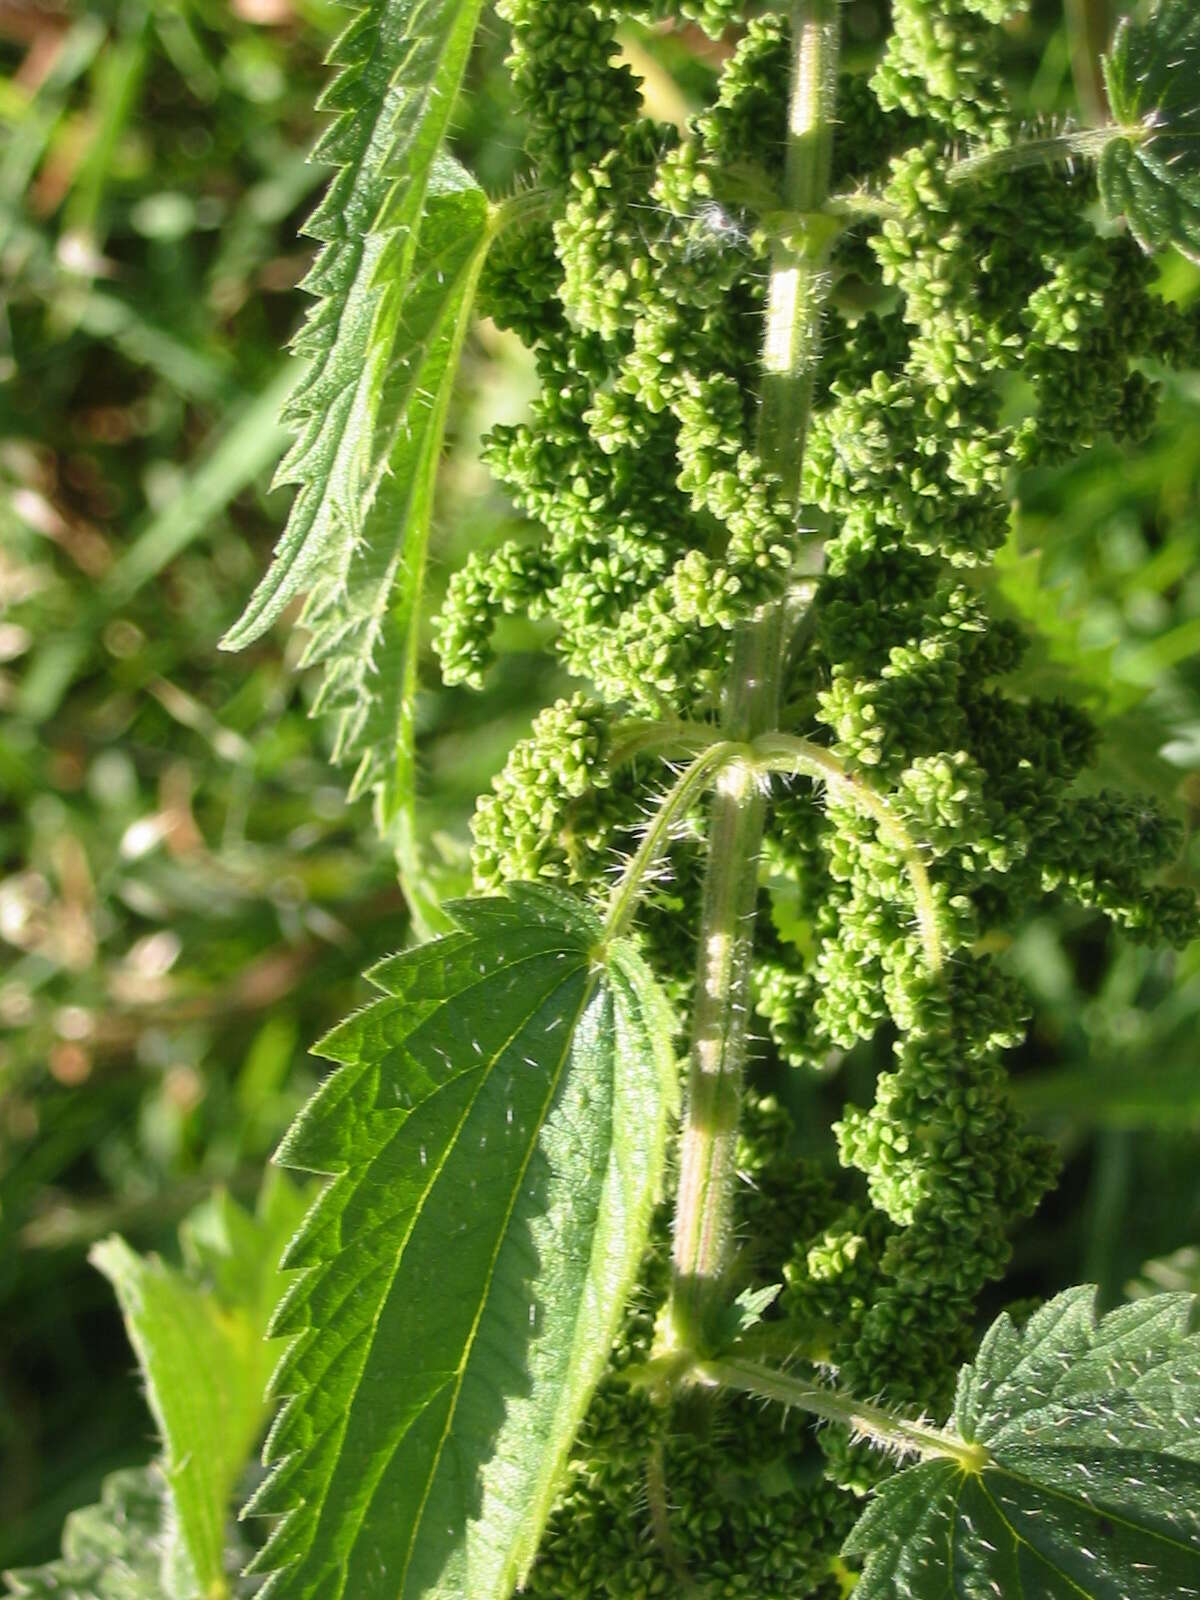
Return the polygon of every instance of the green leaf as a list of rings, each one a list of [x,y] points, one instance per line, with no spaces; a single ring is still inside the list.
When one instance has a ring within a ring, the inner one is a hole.
[[[101,1503],[73,1512],[64,1523],[61,1558],[38,1568],[5,1573],[9,1594],[40,1600],[162,1600],[163,1529],[167,1518],[167,1491],[161,1471],[153,1468],[119,1471],[104,1480]]]
[[[281,1600],[505,1600],[530,1564],[589,1396],[600,1376],[644,1247],[659,1182],[674,1073],[667,1008],[633,950],[619,943],[601,953],[599,923],[579,902],[544,888],[513,886],[508,897],[459,903],[452,909],[459,931],[385,962],[369,975],[386,996],[333,1032],[321,1048],[341,1065],[298,1119],[279,1154],[286,1165],[331,1176],[285,1263],[304,1272],[280,1308],[272,1331],[294,1337],[272,1385],[285,1404],[268,1439],[266,1459],[274,1471],[247,1511],[283,1515],[256,1566],[275,1573],[263,1593]]]
[[[986,1335],[975,1362],[961,1372],[952,1426],[962,1442],[981,1447],[978,1469],[948,1455],[904,1470],[885,1483],[849,1537],[843,1554],[866,1562],[855,1600],[1120,1600],[1165,1600],[1200,1595],[1200,1339],[1193,1331],[1196,1298],[1185,1294],[1161,1295],[1127,1305],[1096,1321],[1093,1288],[1067,1290],[1036,1313],[1021,1332],[1003,1315]]]
[[[1164,0],[1147,14],[1121,21],[1110,54],[1103,61],[1113,119],[1128,133],[1107,143],[1098,163],[1101,198],[1112,217],[1123,215],[1140,244],[1149,252],[1173,245],[1192,260],[1200,263],[1200,8],[1191,0]]]
[[[765,1313],[780,1295],[784,1286],[777,1283],[757,1289],[745,1288],[731,1304],[723,1309],[715,1323],[716,1340],[721,1347],[730,1346],[762,1322]]]
[[[311,364],[283,413],[298,435],[279,469],[277,481],[298,486],[290,518],[270,569],[223,645],[236,650],[258,638],[298,594],[309,596],[300,620],[313,630],[306,658],[327,666],[320,705],[340,713],[339,755],[360,761],[355,790],[383,784],[385,817],[402,805],[409,779],[416,640],[411,625],[423,580],[433,483],[454,375],[478,274],[490,237],[488,202],[466,172],[440,151],[477,23],[481,0],[372,0],[330,51],[342,68],[322,102],[338,114],[313,156],[341,167],[306,230],[324,243],[304,286],[318,297],[294,346]]]
[[[389,831],[413,794],[413,715],[417,686],[419,633],[414,616],[422,589],[435,487],[450,400],[479,275],[491,237],[490,208],[480,189],[445,189],[431,200],[403,309],[402,353],[389,375],[381,410],[394,424],[395,440],[360,539],[345,552],[346,562],[312,590],[300,621],[312,631],[301,664],[324,662],[325,675],[313,712],[335,712],[340,718],[333,757],[358,762],[350,797],[377,790],[381,829]]]
[[[155,1257],[140,1257],[117,1235],[94,1246],[90,1259],[113,1283],[147,1387],[148,1400],[161,1437],[173,1510],[162,1581],[173,1597],[226,1595],[226,1527],[234,1488],[251,1455],[265,1421],[265,1389],[278,1353],[264,1337],[284,1285],[278,1260],[301,1220],[302,1200],[293,1186],[278,1177],[265,1186],[258,1217],[251,1217],[222,1192],[192,1212],[179,1229],[185,1266],[179,1271]]]

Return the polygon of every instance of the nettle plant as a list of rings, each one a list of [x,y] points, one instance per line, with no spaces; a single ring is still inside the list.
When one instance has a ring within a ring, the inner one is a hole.
[[[978,576],[1007,535],[1015,469],[1066,460],[1105,435],[1137,441],[1155,414],[1147,365],[1196,362],[1200,325],[1155,295],[1152,248],[1200,254],[1200,10],[1169,0],[1121,24],[1105,64],[1111,122],[1031,133],[1018,123],[998,67],[1012,0],[893,0],[893,33],[871,75],[840,74],[837,0],[760,13],[736,1],[499,0],[532,167],[527,187],[493,202],[444,147],[481,0],[371,0],[339,41],[320,158],[339,168],[309,229],[320,241],[285,478],[299,489],[275,563],[227,644],[256,639],[296,597],[357,791],[372,790],[419,913],[442,932],[370,973],[382,996],[323,1042],[337,1067],[287,1135],[279,1161],[325,1182],[286,1253],[266,1474],[247,1510],[275,1521],[245,1580],[213,1527],[258,1412],[254,1390],[214,1487],[195,1413],[171,1395],[199,1381],[168,1348],[180,1322],[157,1285],[254,1283],[259,1323],[280,1293],[269,1245],[296,1196],[276,1189],[256,1223],[232,1211],[184,1276],[106,1244],[99,1260],[121,1289],[166,1445],[166,1482],[135,1474],[70,1530],[61,1564],[12,1578],[17,1594],[262,1594],[276,1600],[505,1600],[515,1589],[550,1600],[1049,1597],[1135,1600],[1200,1594],[1200,1348],[1190,1296],[1162,1294],[1096,1318],[1093,1290],[1071,1288],[1019,1325],[1002,1315],[971,1360],[977,1295],[1006,1266],[1010,1233],[1054,1181],[1054,1159],[1011,1110],[1002,1055],[1023,1037],[1023,994],[993,952],[1032,901],[1051,894],[1107,914],[1133,938],[1185,943],[1199,931],[1193,894],[1152,884],[1179,849],[1176,828],[1141,798],[1077,788],[1097,735],[1077,709],[1005,692],[1024,640],[988,613]],[[528,536],[467,559],[435,624],[445,682],[479,684],[505,613],[548,618],[560,660],[587,688],[541,713],[474,816],[476,898],[439,908],[421,872],[413,809],[418,637],[433,493],[458,356],[477,310],[531,347],[542,386],[527,422],[492,432],[486,460],[529,521]],[[713,102],[684,134],[647,116],[613,29],[674,11],[735,40]],[[812,1088],[841,1052],[886,1029],[895,1063],[826,1135],[841,1168],[746,1073],[759,1041]],[[166,1540],[162,1561],[144,1555],[147,1526]]]

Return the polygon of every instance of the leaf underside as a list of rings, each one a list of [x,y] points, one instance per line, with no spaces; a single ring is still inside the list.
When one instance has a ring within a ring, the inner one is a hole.
[[[301,622],[312,630],[305,660],[326,665],[320,707],[339,714],[338,757],[358,762],[355,789],[398,787],[384,796],[385,813],[404,803],[408,769],[414,668],[407,660],[409,625],[422,582],[433,487],[449,396],[480,263],[488,243],[488,202],[466,172],[440,152],[481,9],[481,0],[371,0],[334,44],[329,57],[342,68],[323,96],[322,107],[337,114],[312,156],[339,169],[305,230],[323,245],[303,285],[317,299],[294,343],[310,365],[284,413],[297,436],[277,475],[277,483],[297,486],[291,514],[269,570],[223,645],[237,650],[260,636],[298,595],[308,595]]]
[[[295,1187],[278,1176],[264,1188],[257,1218],[220,1193],[188,1216],[180,1229],[185,1265],[181,1271],[154,1257],[141,1257],[116,1235],[94,1247],[90,1258],[112,1283],[137,1355],[162,1443],[171,1510],[156,1596],[186,1597],[225,1592],[226,1538],[233,1491],[253,1453],[265,1419],[264,1391],[279,1350],[265,1342],[266,1327],[284,1285],[277,1262],[301,1219],[302,1201]]]
[[[272,1384],[285,1400],[264,1457],[274,1470],[247,1510],[283,1516],[256,1566],[273,1574],[262,1594],[282,1600],[505,1600],[530,1564],[579,1422],[603,1367],[644,1246],[661,1170],[672,1063],[669,1020],[651,981],[631,950],[609,950],[603,972],[594,963],[600,927],[581,905],[547,889],[516,886],[507,898],[466,902],[453,909],[458,932],[383,963],[370,976],[386,995],[328,1036],[322,1051],[341,1065],[294,1124],[278,1159],[331,1178],[286,1259],[303,1273],[281,1307],[273,1331],[294,1338]]]
[[[168,1498],[163,1474],[156,1468],[117,1471],[103,1482],[101,1503],[73,1512],[64,1523],[61,1558],[38,1568],[5,1573],[9,1593],[35,1600],[162,1600],[163,1527],[167,1519]]]
[[[1193,0],[1164,0],[1145,20],[1123,19],[1103,65],[1113,116],[1122,127],[1140,130],[1137,137],[1113,139],[1101,156],[1098,175],[1103,203],[1112,216],[1124,215],[1135,237],[1148,252],[1173,245],[1192,260],[1200,263],[1200,9]]]
[[[1200,1337],[1191,1331],[1197,1301],[1188,1294],[1159,1295],[1121,1308],[1096,1322],[1093,1289],[1084,1286],[1064,1292],[1034,1315],[1022,1332],[1004,1315],[991,1327],[975,1362],[961,1373],[952,1426],[964,1441],[985,1445],[992,1460],[981,1472],[966,1472],[954,1459],[935,1460],[907,1469],[885,1483],[853,1531],[844,1553],[865,1563],[855,1600],[1181,1600],[1200,1595]]]

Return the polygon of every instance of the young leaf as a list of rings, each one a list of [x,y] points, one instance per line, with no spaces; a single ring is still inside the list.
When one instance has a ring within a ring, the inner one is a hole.
[[[1121,1308],[1096,1321],[1093,1288],[1071,1289],[1040,1309],[1021,1332],[1004,1315],[985,1336],[976,1361],[960,1374],[952,1427],[966,1445],[979,1447],[978,1466],[965,1465],[966,1451],[911,1467],[885,1483],[849,1537],[844,1554],[866,1561],[855,1600],[981,1600],[992,1595],[1037,1600],[1163,1600],[1200,1595],[1200,1338],[1193,1331],[1196,1298],[1179,1294],[1156,1296]]]
[[[262,1593],[280,1599],[505,1600],[532,1560],[578,1424],[604,1363],[644,1245],[659,1183],[673,1070],[666,1006],[633,951],[617,944],[599,965],[600,925],[582,905],[549,889],[517,886],[505,897],[455,905],[456,932],[381,964],[370,976],[386,995],[327,1037],[322,1050],[341,1065],[297,1120],[279,1156],[287,1165],[331,1176],[285,1262],[304,1271],[280,1308],[272,1330],[294,1338],[272,1385],[287,1400],[268,1439],[266,1459],[275,1469],[247,1511],[284,1515],[256,1565],[275,1574]]]
[[[163,1528],[167,1519],[168,1497],[162,1473],[154,1467],[116,1472],[103,1481],[100,1503],[71,1513],[64,1523],[61,1558],[36,1568],[5,1573],[9,1594],[35,1600],[162,1600]]]
[[[1192,260],[1200,263],[1200,9],[1193,0],[1162,0],[1150,14],[1139,20],[1124,18],[1116,33],[1111,52],[1103,64],[1113,117],[1129,134],[1108,142],[1099,161],[1099,184],[1104,205],[1112,216],[1124,215],[1135,237],[1148,252],[1173,245]]]
[[[780,1295],[783,1285],[774,1284],[757,1289],[746,1288],[738,1295],[731,1305],[724,1308],[715,1323],[717,1337],[722,1345],[732,1345],[744,1335],[762,1322],[764,1314]]]
[[[233,1490],[257,1442],[265,1414],[264,1391],[278,1352],[265,1341],[266,1327],[284,1285],[277,1261],[300,1221],[303,1201],[293,1186],[277,1178],[264,1188],[259,1217],[253,1218],[222,1193],[195,1210],[179,1228],[185,1269],[176,1270],[155,1257],[140,1257],[116,1235],[95,1246],[90,1258],[114,1286],[146,1384],[149,1402],[163,1443],[165,1471],[173,1508],[160,1587],[177,1597],[224,1595],[226,1530]]]
[[[260,636],[296,595],[308,593],[302,621],[313,629],[306,659],[327,664],[321,705],[340,713],[339,754],[360,760],[355,790],[385,784],[384,817],[395,810],[408,778],[415,646],[409,625],[421,588],[433,485],[449,396],[478,272],[490,238],[487,200],[461,167],[440,152],[482,0],[371,0],[330,51],[342,68],[322,103],[339,114],[313,155],[341,167],[306,230],[324,243],[304,286],[318,298],[294,344],[311,365],[284,412],[299,436],[278,470],[277,482],[297,485],[291,516],[268,572],[223,646],[238,649]]]

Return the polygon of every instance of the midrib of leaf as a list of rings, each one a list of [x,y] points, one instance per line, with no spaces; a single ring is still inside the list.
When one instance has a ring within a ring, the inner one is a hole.
[[[355,1377],[354,1392],[361,1390],[363,1377],[396,1274],[400,1269],[404,1252],[411,1238],[431,1193],[456,1147],[457,1141],[487,1081],[486,1067],[475,1067],[447,1079],[435,1093],[440,1093],[474,1072],[479,1080],[474,1093],[464,1109],[440,1159],[429,1167],[429,1176],[422,1189],[419,1204],[413,1208],[402,1233],[397,1236],[394,1252],[394,1268],[388,1279],[387,1290],[380,1296],[379,1304],[370,1326],[370,1338],[364,1342],[363,1361]],[[496,973],[490,971],[475,982],[455,992],[455,1002],[461,1004],[468,1001],[473,990],[483,987]],[[529,1022],[528,1015],[494,1055],[497,1062]],[[509,971],[527,962],[538,961],[555,952],[552,948],[539,950],[513,963]],[[352,1406],[347,1406],[339,1415],[342,1440],[350,1423]],[[534,1012],[545,1003],[548,995],[541,995],[535,1004]],[[396,1444],[397,1449],[404,1440],[402,1434]],[[286,1299],[282,1310],[287,1311],[288,1303]],[[564,953],[574,953],[564,946]]]
[[[433,1463],[429,1471],[419,1514],[415,1520],[399,1593],[403,1595],[428,1504],[461,1396],[462,1386],[486,1308],[498,1261],[508,1239],[510,1223],[539,1139],[530,1138],[525,1156],[510,1192],[503,1225],[499,1230],[470,1334],[455,1374],[454,1394]],[[596,994],[598,982],[593,976],[585,983],[573,1022],[565,1031],[564,1039],[537,1125],[540,1134],[558,1093],[565,1067],[570,1055],[576,1029]],[[506,1043],[506,1048],[511,1046],[522,1030],[516,1030]],[[447,1148],[447,1159],[455,1145]]]
[[[404,1264],[403,1257],[425,1214],[427,1203],[439,1177],[444,1176],[446,1164],[459,1152],[459,1141],[481,1094],[486,1090],[493,1071],[538,1016],[550,1005],[553,995],[581,969],[578,963],[565,975],[532,995],[521,1018],[503,1038],[489,1049],[489,1059],[479,1066],[455,1073],[438,1086],[434,1093],[415,1105],[410,1115],[417,1115],[441,1095],[462,1084],[464,1077],[475,1075],[478,1079],[467,1104],[457,1118],[441,1159],[422,1185],[419,1204],[413,1207],[402,1236],[398,1236],[393,1255],[395,1266],[389,1276],[371,1324],[371,1337],[364,1342],[363,1356],[353,1379],[353,1395],[361,1392],[378,1338],[380,1321],[388,1306],[396,1274]],[[352,1522],[361,1527],[367,1516],[369,1505],[386,1471],[388,1460],[376,1458],[372,1465],[369,1488],[359,1476],[359,1486],[366,1489],[366,1496],[360,1496],[352,1518],[345,1510],[346,1495],[338,1493],[338,1481],[346,1434],[353,1416],[354,1404],[352,1399],[339,1413],[339,1443],[332,1469],[323,1489],[320,1506],[315,1508],[319,1519],[331,1500],[339,1501],[338,1527],[343,1530]],[[581,963],[581,952],[569,946],[550,943],[504,967],[491,969],[477,980],[454,991],[453,1003],[457,1008],[471,992],[502,974],[509,975],[525,961],[545,961],[559,956],[574,957]],[[421,1402],[393,1442],[388,1459],[403,1445],[414,1427],[418,1425],[424,1408],[431,1404],[445,1386],[440,1384],[427,1390],[419,1397]],[[546,1112],[554,1097],[552,1092],[543,1102],[538,1126],[529,1129],[527,1153],[521,1165],[522,1174],[527,1171]],[[352,1541],[348,1556],[339,1565],[338,1588],[332,1593],[344,1595],[349,1575],[349,1557],[353,1555]],[[563,1065],[570,1048],[572,1029],[564,1035],[564,1047],[554,1072],[555,1088],[561,1083]],[[429,1473],[423,1504],[436,1477],[436,1462]],[[420,1523],[418,1519],[409,1554],[410,1563],[420,1532]],[[272,1566],[272,1547],[268,1544],[261,1567]],[[326,1578],[332,1572],[326,1555],[320,1570]],[[483,1299],[494,1272],[495,1252],[491,1274],[480,1292]],[[498,1247],[503,1248],[506,1234],[501,1230]],[[510,1198],[508,1210],[510,1216],[513,1203]],[[263,1497],[255,1501],[256,1510]],[[513,1192],[519,1193],[519,1181]],[[469,1361],[469,1349],[463,1361]]]
[[[385,996],[329,1037],[325,1051],[341,1064],[285,1142],[284,1161],[333,1177],[297,1241],[290,1264],[304,1270],[272,1331],[295,1336],[272,1387],[289,1398],[267,1445],[270,1476],[249,1509],[282,1517],[255,1566],[271,1573],[263,1600],[506,1600],[530,1563],[586,1404],[605,1361],[643,1249],[658,1187],[674,1066],[666,1007],[633,954],[615,943],[602,970],[594,960],[602,926],[569,898],[527,885],[505,898],[458,907],[462,931],[381,965],[373,976]]]
[[[481,1283],[479,1304],[459,1362],[452,1372],[454,1390],[447,1412],[440,1442],[427,1474],[419,1511],[413,1522],[413,1528],[397,1594],[403,1596],[424,1524],[429,1497],[437,1479],[446,1442],[452,1430],[461,1394],[462,1384],[470,1363],[482,1318],[486,1310],[498,1260],[508,1240],[508,1228],[532,1158],[538,1147],[538,1137],[557,1094],[579,1016],[586,1010],[586,1003],[581,1003],[571,1029],[566,1032],[549,1091],[543,1101],[540,1115],[528,1142],[525,1158],[515,1176],[505,1209],[504,1225],[498,1229],[487,1276]],[[478,1070],[479,1081],[457,1125],[434,1178],[426,1185],[420,1208],[414,1214],[404,1242],[412,1237],[424,1213],[425,1203],[447,1164],[457,1152],[459,1139],[489,1082],[490,1068]],[[492,1067],[496,1066],[539,1012],[550,1005],[554,995],[569,980],[565,979],[539,997],[536,1004],[493,1057]],[[363,1508],[360,1524],[367,1522],[371,1504],[388,1464],[382,1462],[375,1486]],[[372,1330],[374,1335],[389,1298],[384,1295]],[[584,1002],[595,989],[594,981],[584,986]],[[344,1568],[338,1594],[343,1595],[348,1574]],[[404,1444],[406,1432],[396,1439],[392,1454]],[[541,951],[538,956],[543,958],[551,952]],[[397,1270],[401,1253],[397,1251]],[[569,978],[579,971],[576,967]]]
[[[512,1213],[537,1142],[536,1136],[529,1141],[527,1153],[514,1183],[506,1211],[506,1226],[499,1229],[488,1275],[481,1289],[480,1304],[460,1361],[450,1376],[457,1378],[455,1399],[448,1410],[446,1424],[434,1463],[430,1470],[420,1512],[416,1518],[398,1593],[402,1594],[421,1529],[425,1508],[452,1425],[463,1376],[468,1365],[490,1286],[494,1278],[496,1261],[503,1247]],[[458,1141],[488,1083],[490,1069],[486,1064],[473,1070],[479,1080],[463,1111],[439,1161],[432,1167],[431,1174],[395,1253],[395,1268],[388,1281],[388,1291],[381,1296],[378,1309],[371,1326],[371,1337],[364,1361],[364,1369],[370,1359],[370,1354],[404,1251],[424,1213],[426,1202],[458,1147]],[[551,1001],[556,989],[551,989],[538,997],[536,1004],[495,1052],[491,1066],[495,1066],[525,1030],[533,1016]],[[551,1091],[544,1101],[538,1127],[542,1126],[559,1084],[573,1034],[573,1029],[566,1034],[565,1046],[556,1069]],[[365,1523],[379,1480],[363,1506],[359,1524]],[[461,1004],[477,985],[473,985],[456,994],[456,1002]],[[541,960],[554,951],[541,950],[527,960]],[[391,1454],[402,1445],[406,1435],[401,1433],[396,1440]],[[387,1463],[381,1461],[378,1474],[381,1479]],[[565,947],[563,954],[576,954]],[[461,1081],[465,1073],[450,1082]],[[339,1594],[344,1592],[344,1576]],[[363,1382],[360,1371],[358,1388]],[[514,962],[513,969],[523,963]],[[556,988],[564,987],[565,979]],[[347,1424],[350,1410],[347,1406]]]
[[[412,809],[415,797],[414,770],[414,718],[418,676],[420,639],[416,621],[423,595],[434,484],[453,386],[474,300],[474,293],[493,235],[486,231],[469,265],[466,283],[451,337],[451,343],[442,383],[438,387],[433,414],[405,510],[406,519],[414,530],[408,557],[412,581],[406,600],[404,663],[399,719],[390,782],[385,784],[380,797],[380,816],[384,830],[392,834],[397,816],[403,813],[407,822],[406,833],[413,833]],[[360,779],[354,787],[359,792],[363,786]]]
[[[583,1414],[583,1406],[607,1365],[618,1319],[632,1289],[648,1230],[662,1145],[651,1155],[643,1123],[648,1110],[638,1097],[622,1092],[622,1077],[638,1059],[666,1093],[655,1114],[671,1102],[676,1068],[670,1042],[674,1026],[663,998],[636,954],[618,940],[610,948],[601,1008],[596,1006],[598,975],[593,973],[592,997],[583,1008],[572,1049],[593,1022],[593,1043],[607,1031],[611,1037],[610,1115],[603,1160],[604,1179],[595,1197],[595,1210],[582,1277],[584,1290],[573,1307],[566,1365],[556,1372],[547,1369],[551,1343],[539,1337],[530,1344],[529,1363],[532,1379],[528,1409],[552,1396],[552,1419],[543,1429],[558,1453],[544,1452],[539,1479],[530,1485],[516,1524],[508,1527],[497,1593],[507,1598],[514,1585],[523,1586],[566,1469],[568,1453]],[[496,1491],[490,1462],[483,1472],[484,1514],[479,1530],[493,1552],[496,1527],[488,1515],[489,1500],[503,1503],[507,1497]],[[539,1228],[552,1234],[548,1214],[532,1223],[535,1248],[552,1249],[555,1238],[538,1241]],[[514,1432],[530,1424],[518,1415],[505,1423]],[[457,1600],[461,1591],[448,1585],[439,1600]],[[511,1408],[518,1414],[523,1403],[519,1398]],[[541,1142],[549,1157],[555,1149]]]

